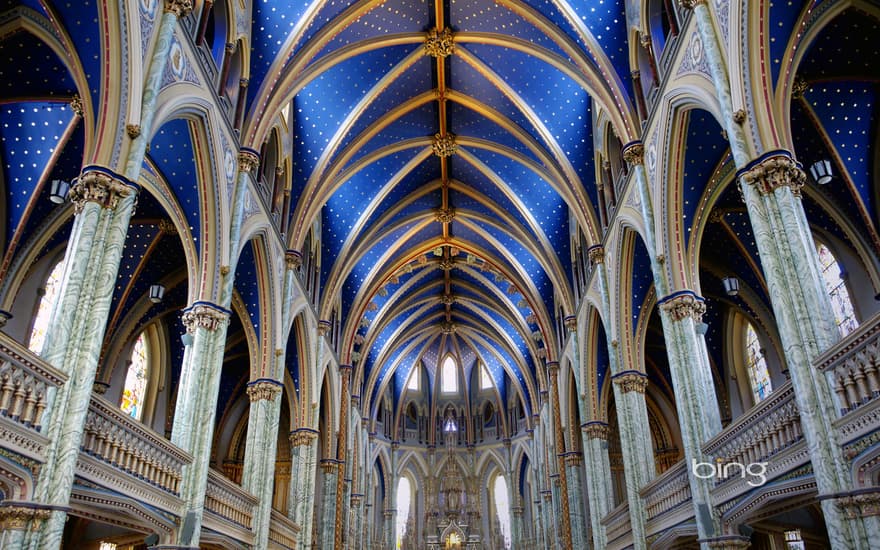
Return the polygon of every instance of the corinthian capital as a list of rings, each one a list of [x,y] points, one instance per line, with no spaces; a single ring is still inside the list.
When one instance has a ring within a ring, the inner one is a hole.
[[[589,247],[588,252],[589,258],[591,262],[595,264],[599,264],[604,263],[604,255],[605,253],[603,245],[596,245]]]
[[[69,195],[70,200],[75,204],[75,210],[78,214],[88,202],[95,202],[106,208],[116,208],[119,199],[136,192],[136,188],[121,179],[108,170],[94,167],[87,167],[71,188]]]
[[[622,152],[624,160],[631,165],[639,165],[643,164],[644,152],[644,148],[641,142],[634,142],[627,145]]]
[[[596,439],[607,440],[609,436],[609,427],[607,423],[599,421],[593,421],[582,424],[581,428],[584,434],[590,439]]]
[[[259,155],[257,152],[247,148],[242,148],[238,154],[238,160],[239,170],[242,172],[249,172],[255,169],[259,163]]]
[[[265,379],[261,379],[248,384],[246,391],[249,398],[250,402],[256,402],[261,400],[274,401],[275,397],[281,392],[282,388],[281,383],[274,380]]]
[[[227,310],[206,302],[198,302],[186,310],[182,313],[182,321],[184,325],[189,333],[194,333],[197,328],[202,328],[213,332],[229,321],[230,312]]]
[[[695,322],[701,322],[702,317],[706,310],[705,303],[703,299],[690,292],[685,292],[673,295],[663,300],[660,304],[661,311],[666,311],[673,321],[679,321],[691,316]]]
[[[193,0],[165,0],[164,5],[164,12],[173,13],[179,18],[187,16],[193,9]]]
[[[645,393],[648,383],[648,379],[646,375],[640,372],[632,371],[628,371],[613,377],[613,382],[620,386],[622,392],[627,393],[634,391],[643,394]]]
[[[788,153],[780,151],[775,154],[767,155],[759,159],[741,171],[739,175],[745,183],[752,186],[762,194],[769,194],[781,187],[789,187],[795,196],[800,196],[800,191],[806,180],[806,175]]]

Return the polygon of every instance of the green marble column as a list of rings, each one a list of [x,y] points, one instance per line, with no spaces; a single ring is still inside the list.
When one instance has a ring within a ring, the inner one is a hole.
[[[274,486],[274,470],[277,453],[277,442],[281,401],[280,395],[283,388],[281,382],[271,379],[259,379],[249,383],[246,391],[250,401],[247,438],[241,487],[259,499],[253,515],[253,529],[255,537],[255,546],[259,548],[268,546]]]
[[[523,518],[524,508],[517,503],[521,500],[518,496],[517,499],[518,502],[511,507],[511,546],[510,550],[525,550],[526,546],[523,544],[523,540],[526,538],[523,531]]]
[[[593,547],[597,549],[604,549],[607,544],[607,538],[605,526],[600,522],[611,510],[613,499],[613,494],[611,482],[611,469],[608,451],[608,441],[609,429],[607,423],[599,421],[592,421],[582,424],[581,428],[584,435],[584,447],[586,467],[587,494],[590,510],[590,518],[592,533]]]
[[[291,433],[292,456],[291,473],[291,482],[288,499],[288,517],[301,527],[298,549],[311,549],[315,492],[315,482],[317,467],[318,431],[308,428],[300,428]]]
[[[588,547],[586,535],[585,514],[582,491],[583,483],[583,462],[581,452],[570,451],[565,454],[564,458],[568,484],[569,509],[571,529],[571,544],[574,549],[583,549]]]
[[[737,177],[747,208],[777,324],[799,411],[805,440],[809,451],[831,546],[835,548],[871,548],[864,518],[850,517],[841,512],[836,496],[852,491],[852,481],[832,423],[835,418],[835,398],[828,380],[812,367],[811,361],[834,343],[839,336],[833,325],[830,302],[820,277],[812,236],[799,194],[806,177],[786,151],[771,151],[752,161],[740,123],[748,114],[743,111],[734,113],[729,76],[708,3],[704,0],[679,0],[682,7],[692,10],[722,113],[722,125],[727,132],[734,161],[739,170]]]
[[[558,503],[558,511],[556,516],[559,520],[559,526],[560,540],[564,549],[571,550],[573,541],[568,489],[569,485],[564,461],[565,451],[565,442],[561,419],[558,377],[559,365],[556,361],[546,363],[550,381],[551,406],[553,422],[553,437],[555,442],[556,474],[558,478],[555,486],[557,490],[553,500]]]
[[[334,533],[336,510],[335,490],[338,476],[340,475],[340,465],[336,459],[324,459],[320,461],[320,466],[322,473],[323,490],[322,495],[322,507],[320,519],[320,530],[319,543],[321,550],[326,550],[334,548]]]
[[[644,394],[647,384],[647,377],[644,373],[629,366],[621,368],[617,340],[608,337],[608,353],[620,435],[626,490],[634,548],[638,550],[646,550],[645,534],[646,510],[639,491],[656,476],[656,469],[653,457],[653,448]],[[610,319],[610,300],[604,263],[604,249],[600,246],[594,246],[588,251],[596,271],[604,310],[603,319]]]
[[[700,355],[706,351],[700,345],[703,341],[699,339],[696,328],[705,310],[704,300],[690,291],[685,290],[671,294],[660,301],[659,306],[670,369],[676,400],[676,404],[684,449],[685,460],[688,465],[713,461],[714,459],[703,454],[701,446],[719,432],[721,428],[717,402],[707,411],[705,402],[701,397],[701,385],[707,382],[700,372],[705,363]],[[719,513],[713,507],[711,496],[714,481],[690,475],[689,480],[699,539],[709,539],[722,535]],[[708,544],[702,543],[703,550],[708,550]]]

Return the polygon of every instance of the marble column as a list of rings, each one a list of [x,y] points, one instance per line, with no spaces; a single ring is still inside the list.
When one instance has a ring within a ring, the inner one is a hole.
[[[383,511],[384,525],[383,537],[385,548],[395,548],[396,509],[386,509]]]
[[[607,544],[607,537],[605,527],[601,522],[611,509],[613,501],[613,494],[611,482],[611,469],[608,451],[608,441],[609,429],[607,423],[599,421],[590,421],[582,424],[581,428],[584,435],[584,447],[586,466],[587,495],[589,504],[592,533],[593,547],[597,549],[604,549]]]
[[[644,373],[629,366],[620,368],[621,355],[618,350],[618,340],[608,337],[608,353],[620,435],[626,490],[634,548],[638,550],[646,550],[645,534],[646,510],[639,491],[657,474],[653,456],[653,448],[644,394],[647,384],[647,377]],[[610,300],[604,263],[604,248],[595,245],[588,251],[597,273],[600,293],[604,310],[603,319],[610,319]]]
[[[258,379],[248,384],[247,392],[250,402],[247,437],[241,486],[244,490],[258,498],[258,503],[254,511],[252,522],[256,547],[267,547],[268,545],[274,487],[274,469],[276,460],[280,407],[281,401],[280,397],[283,387],[281,382],[271,379]]]
[[[26,536],[30,530],[39,529],[50,517],[53,512],[52,506],[42,507],[30,502],[3,501],[0,507],[0,548],[27,548]]]
[[[386,536],[385,540],[388,548],[394,548],[396,541],[397,501],[397,486],[399,478],[398,469],[398,461],[399,441],[393,441],[391,445],[390,456],[390,478],[391,482],[386,497],[387,506],[385,510],[386,526]]]
[[[679,0],[682,7],[692,10],[721,110],[722,125],[726,131],[735,163],[739,170],[737,177],[745,201],[777,324],[799,411],[804,435],[810,455],[830,543],[833,548],[870,548],[867,525],[863,519],[844,516],[835,500],[836,496],[852,490],[852,480],[832,423],[836,417],[834,396],[829,381],[812,367],[811,361],[833,344],[839,335],[833,324],[830,301],[820,277],[813,239],[804,212],[799,191],[806,178],[789,153],[782,151],[770,151],[751,162],[744,131],[740,125],[747,115],[744,111],[734,113],[729,76],[707,0]]]
[[[699,355],[706,350],[700,346],[696,326],[702,319],[705,308],[704,300],[690,291],[683,290],[663,298],[659,303],[660,313],[672,379],[686,463],[690,465],[705,462],[713,462],[712,458],[703,454],[702,446],[722,429],[716,401],[708,411],[706,401],[699,396],[705,391],[706,378],[700,375],[701,367],[708,363]],[[714,484],[713,480],[688,475],[699,538],[706,539],[717,537],[722,535],[719,515],[712,505],[711,492]],[[707,546],[703,542],[702,547],[706,550]]]
[[[322,511],[320,519],[320,535],[319,542],[321,550],[329,550],[334,548],[334,532],[336,512],[336,507],[335,490],[337,477],[341,477],[339,463],[334,459],[322,459],[320,463],[322,474],[323,487],[322,502]]]
[[[553,420],[553,432],[555,441],[557,470],[559,489],[558,501],[559,505],[560,535],[562,548],[566,550],[572,550],[572,529],[570,513],[567,474],[564,460],[565,452],[565,443],[561,420],[558,378],[559,364],[554,361],[546,364],[550,380],[551,404]]]
[[[585,514],[582,491],[583,484],[583,462],[581,453],[570,451],[565,454],[564,459],[567,478],[569,485],[568,491],[571,532],[571,545],[577,549],[583,549],[589,546],[586,536]]]
[[[312,531],[315,494],[315,482],[317,463],[318,431],[308,428],[300,428],[291,432],[291,479],[288,498],[288,517],[295,523],[300,526],[299,543],[298,548],[303,549],[310,548],[313,535]]]
[[[348,428],[350,421],[348,409],[350,399],[350,378],[352,370],[352,365],[339,365],[341,381],[341,393],[339,419],[339,426],[337,442],[337,459],[340,469],[337,476],[337,483],[335,489],[335,501],[334,548],[343,549],[343,540],[345,500],[346,485],[345,480],[345,465],[348,442]]]
[[[533,547],[535,550],[545,548],[545,539],[543,525],[544,520],[542,502],[542,492],[537,493],[538,498],[533,501],[532,517],[534,518],[533,525],[534,542]]]
[[[517,504],[514,504],[511,508],[511,546],[510,550],[523,550],[525,547],[524,541],[525,537],[523,531],[523,516],[524,508],[518,504],[521,500],[518,496],[517,499]]]

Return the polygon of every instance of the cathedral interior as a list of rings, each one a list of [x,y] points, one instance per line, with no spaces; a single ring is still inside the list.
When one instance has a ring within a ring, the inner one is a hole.
[[[877,95],[880,91],[880,3],[871,0],[54,0],[0,1],[0,483],[0,547],[4,550],[280,549],[525,550],[575,549],[871,549],[880,538],[880,154]]]

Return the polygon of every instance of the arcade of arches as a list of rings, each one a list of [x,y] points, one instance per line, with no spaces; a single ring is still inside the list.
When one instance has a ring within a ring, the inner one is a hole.
[[[836,549],[869,550],[880,537],[880,4],[871,0],[154,0],[27,0],[0,4],[0,546],[6,550],[275,549]]]

